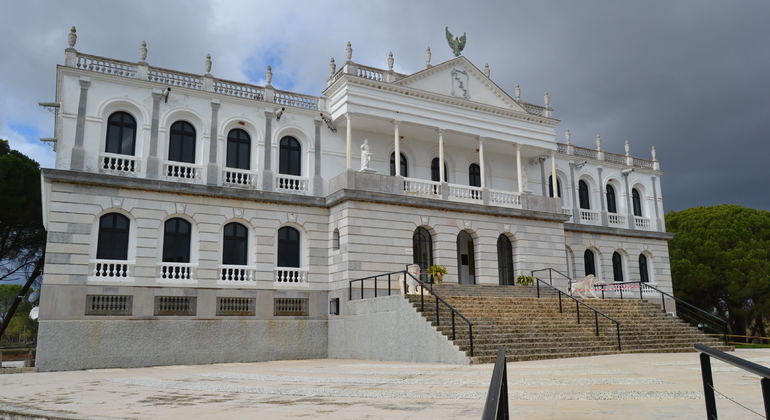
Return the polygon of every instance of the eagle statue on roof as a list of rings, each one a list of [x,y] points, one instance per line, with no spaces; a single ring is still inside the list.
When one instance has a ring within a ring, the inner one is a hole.
[[[451,32],[450,33],[447,26],[446,28],[446,38],[450,47],[453,50],[455,57],[460,56],[461,52],[464,48],[466,43],[466,36],[465,31],[462,37],[457,38],[453,36]]]

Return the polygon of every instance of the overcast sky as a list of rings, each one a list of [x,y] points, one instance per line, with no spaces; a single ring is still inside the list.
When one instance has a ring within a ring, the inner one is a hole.
[[[330,57],[342,64],[348,40],[353,44],[353,61],[386,69],[388,52],[394,52],[396,72],[412,73],[423,68],[425,47],[431,46],[434,64],[453,58],[443,33],[446,25],[455,35],[468,34],[464,55],[478,67],[490,64],[492,79],[513,97],[516,82],[521,85],[523,100],[542,105],[544,91],[549,91],[555,118],[560,119],[557,141],[564,142],[563,131],[569,127],[575,145],[594,148],[596,134],[602,135],[604,151],[624,154],[623,141],[629,140],[633,156],[650,159],[650,147],[655,145],[664,175],[661,179],[665,211],[728,203],[770,210],[770,1],[525,1],[314,1],[66,1],[0,0],[0,25],[4,39],[0,44],[0,138],[9,139],[12,147],[39,161],[43,167],[53,167],[54,152],[38,138],[53,136],[53,116],[36,104],[55,100],[55,65],[62,64],[70,26],[77,26],[78,52],[137,62],[140,42],[147,41],[149,65],[201,74],[206,53],[212,55],[214,77],[263,84],[266,65],[272,65],[276,88],[319,96],[325,87]]]

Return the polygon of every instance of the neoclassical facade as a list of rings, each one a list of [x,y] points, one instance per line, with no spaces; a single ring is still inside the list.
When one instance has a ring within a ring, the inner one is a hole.
[[[672,292],[658,162],[653,148],[652,160],[633,157],[626,142],[624,155],[605,152],[598,136],[595,150],[572,145],[569,130],[561,143],[547,92],[542,106],[522,101],[518,84],[512,97],[492,81],[488,65],[482,70],[462,56],[433,65],[427,52],[425,67],[410,74],[394,73],[391,55],[386,70],[354,63],[350,44],[339,68],[332,59],[326,89],[320,97],[282,91],[271,86],[272,68],[267,68],[265,87],[224,80],[214,77],[210,57],[205,58],[203,75],[153,67],[147,63],[147,49],[143,43],[138,63],[86,55],[75,50],[74,27],[63,65],[58,66],[55,103],[55,138],[56,168],[43,170],[44,218],[48,239],[41,303],[38,366],[44,370],[269,360],[292,358],[337,357],[333,323],[345,317],[349,280],[403,269],[408,264],[448,266],[445,282],[512,285],[516,276],[549,267],[576,278],[592,273],[604,281],[645,281]]]

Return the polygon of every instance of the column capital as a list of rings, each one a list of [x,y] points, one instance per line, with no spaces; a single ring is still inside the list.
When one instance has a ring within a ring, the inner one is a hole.
[[[400,120],[392,120],[391,122],[393,125],[397,127],[401,125],[402,121]]]
[[[271,110],[268,110],[264,111],[264,114],[267,119],[270,119],[274,117],[275,113]]]
[[[516,150],[520,150],[522,145],[519,143],[513,143],[513,145]]]
[[[436,128],[435,131],[442,137],[446,130],[445,128]]]
[[[211,103],[211,109],[214,111],[218,111],[219,107],[220,109],[221,104],[219,100],[212,100]]]
[[[486,138],[485,136],[477,135],[476,137],[479,142],[483,142]]]
[[[82,77],[79,81],[81,88],[89,89],[91,82],[89,78]]]
[[[152,97],[154,102],[159,102],[163,96],[162,93],[154,92],[152,92]]]
[[[351,120],[354,113],[350,112],[346,112],[344,115],[347,120],[349,121]]]

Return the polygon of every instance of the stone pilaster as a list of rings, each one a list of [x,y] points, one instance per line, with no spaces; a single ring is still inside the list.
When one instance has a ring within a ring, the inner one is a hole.
[[[219,100],[213,99],[211,101],[211,117],[210,140],[209,160],[207,167],[207,185],[218,185],[219,171],[217,163],[218,137],[218,110],[221,104],[220,104]]]
[[[601,222],[602,226],[608,226],[608,217],[606,207],[606,194],[604,182],[602,178],[602,174],[603,168],[598,166],[597,170],[598,174],[598,179],[600,200],[601,208],[600,207]]]
[[[273,178],[271,168],[272,140],[272,120],[275,114],[271,111],[265,111],[265,129],[264,152],[264,161],[262,175],[262,189],[265,191],[273,191]]]
[[[147,159],[146,177],[150,179],[158,179],[160,171],[160,163],[158,155],[159,114],[160,101],[162,98],[162,93],[156,89],[152,93],[153,103],[151,121],[150,144],[149,155]]]
[[[84,140],[86,118],[87,106],[87,96],[88,90],[91,84],[90,78],[85,77],[81,77],[79,81],[81,86],[76,123],[75,139],[75,143],[72,149],[70,163],[70,170],[84,171],[85,150],[83,146]]]
[[[314,119],[315,132],[314,155],[314,164],[315,168],[313,182],[313,191],[315,196],[323,196],[324,193],[323,188],[323,179],[321,175],[322,155],[322,145],[321,136],[322,120],[318,118]]]

